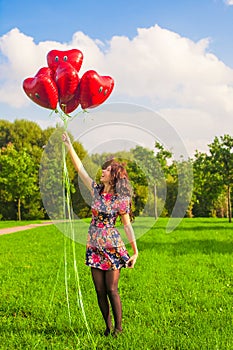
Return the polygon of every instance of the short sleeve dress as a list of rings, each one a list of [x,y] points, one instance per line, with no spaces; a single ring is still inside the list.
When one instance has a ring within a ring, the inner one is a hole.
[[[92,208],[92,218],[88,232],[86,251],[86,265],[103,270],[112,270],[121,269],[122,267],[126,267],[126,264],[129,259],[129,255],[127,250],[118,230],[115,226],[115,223],[118,216],[130,212],[130,197],[120,197],[114,194],[104,193],[100,194],[100,186],[94,182],[92,184],[93,191]]]

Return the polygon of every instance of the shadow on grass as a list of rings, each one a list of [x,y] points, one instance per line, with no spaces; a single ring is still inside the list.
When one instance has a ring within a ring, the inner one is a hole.
[[[173,231],[174,233],[178,232],[177,233],[184,231],[200,232],[203,231],[215,231],[216,233],[220,231],[224,231],[227,233],[233,233],[233,225],[229,224],[229,226],[225,224],[220,225],[220,224],[207,224],[205,225],[200,225],[196,226],[196,225],[192,227],[183,225]]]
[[[211,254],[215,253],[222,254],[233,254],[233,242],[229,241],[230,242],[222,241],[222,242],[214,239],[208,240],[203,240],[185,239],[178,242],[153,242],[153,240],[147,241],[139,241],[138,244],[139,251],[155,249],[159,253],[169,252],[174,256],[181,255],[185,255],[194,254],[198,252],[204,254]]]

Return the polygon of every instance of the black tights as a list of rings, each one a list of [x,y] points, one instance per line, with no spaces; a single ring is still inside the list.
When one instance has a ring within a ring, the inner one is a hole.
[[[108,270],[106,271],[95,268],[91,268],[92,276],[96,291],[97,295],[98,303],[106,325],[106,333],[110,331],[111,326],[111,322],[109,302],[110,301],[111,306],[114,318],[115,325],[115,329],[122,331],[122,307],[120,297],[118,291],[118,283],[120,275],[120,270]]]

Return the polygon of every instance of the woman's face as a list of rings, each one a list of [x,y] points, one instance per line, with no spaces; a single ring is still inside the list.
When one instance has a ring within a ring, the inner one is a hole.
[[[100,179],[101,182],[104,183],[109,183],[111,180],[111,166],[109,166],[105,169],[102,169],[102,175]]]

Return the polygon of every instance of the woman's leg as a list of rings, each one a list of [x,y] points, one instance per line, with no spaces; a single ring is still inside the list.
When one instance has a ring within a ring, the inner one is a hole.
[[[105,321],[106,327],[105,333],[103,334],[107,336],[110,333],[111,323],[110,311],[109,304],[107,296],[107,291],[105,283],[105,271],[95,268],[91,268],[93,282],[94,282],[96,292],[97,296],[98,304],[100,308],[102,314]]]
[[[115,330],[122,331],[122,307],[120,297],[118,291],[118,283],[120,275],[120,270],[109,270],[107,271],[106,272],[105,279],[105,283],[107,291],[108,296],[110,301],[113,313],[115,324]]]

